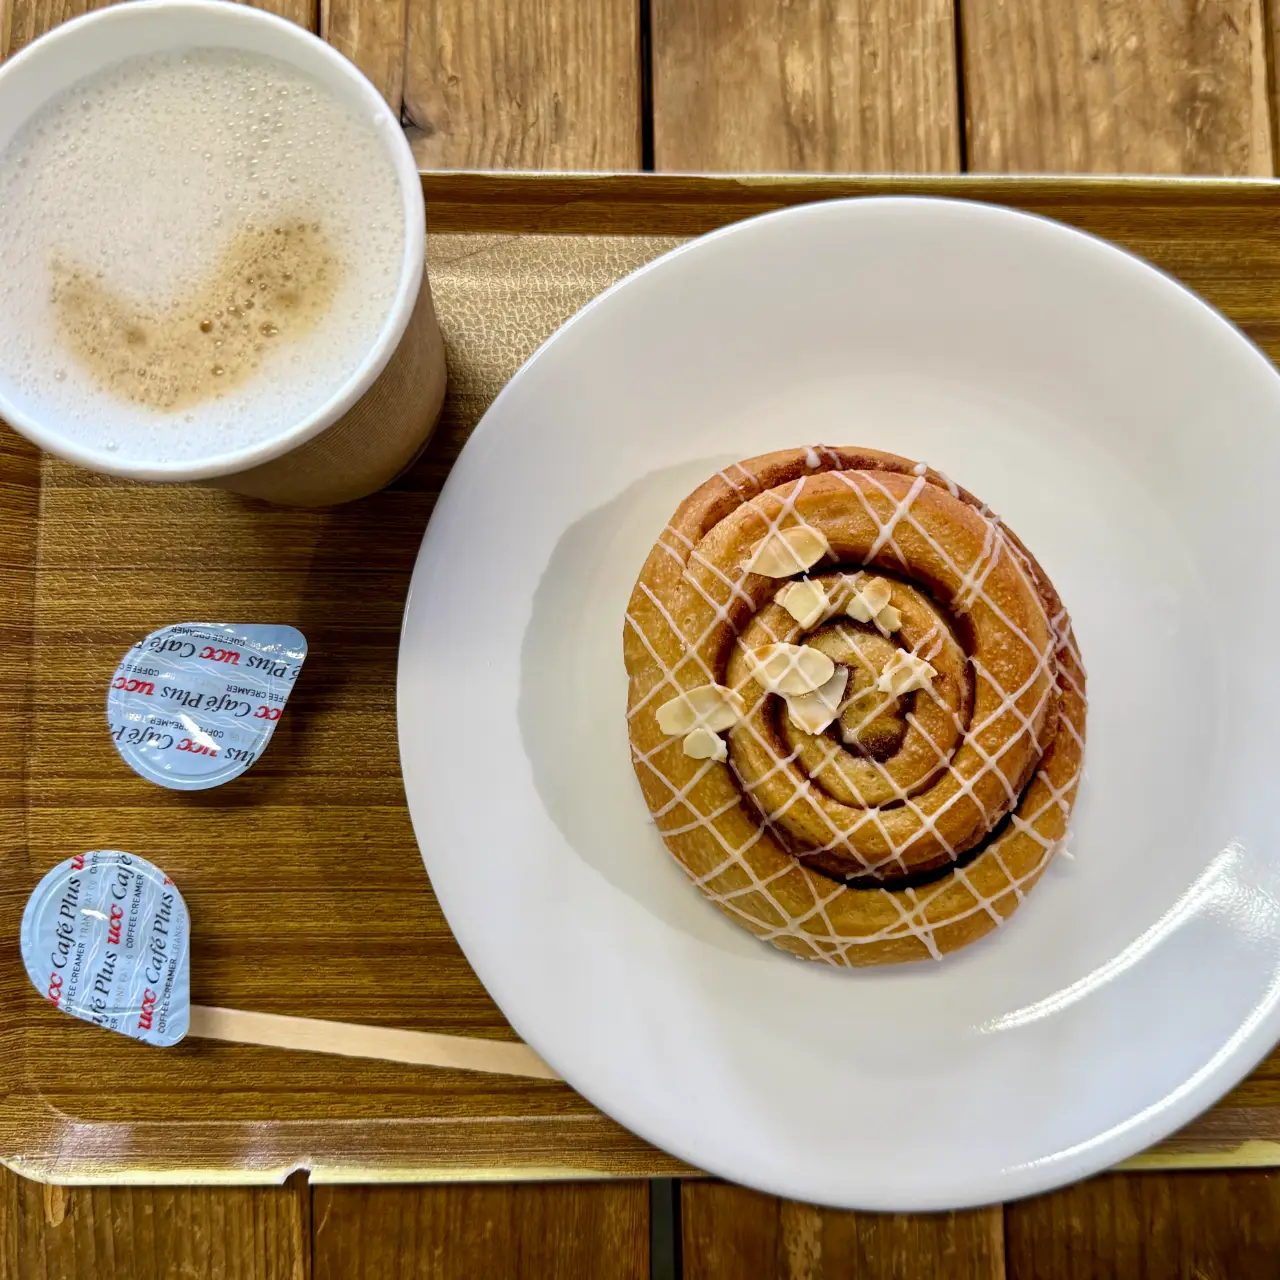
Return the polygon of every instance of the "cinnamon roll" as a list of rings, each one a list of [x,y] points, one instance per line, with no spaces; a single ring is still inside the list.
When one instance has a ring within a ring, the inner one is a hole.
[[[646,800],[666,844],[698,889],[741,926],[798,957],[843,966],[937,959],[981,937],[1012,915],[1062,844],[1080,776],[1085,734],[1085,676],[1067,614],[1046,574],[1016,536],[978,499],[926,465],[875,451],[822,446],[774,453],[732,465],[708,480],[681,504],[648,557],[630,599],[624,629],[633,764]]]

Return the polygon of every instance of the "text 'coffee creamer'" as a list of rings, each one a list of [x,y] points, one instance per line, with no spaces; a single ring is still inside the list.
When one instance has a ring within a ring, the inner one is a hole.
[[[248,770],[266,749],[306,657],[306,640],[291,626],[193,623],[170,625],[147,636],[126,653],[114,673],[106,700],[108,730],[120,755],[140,776],[174,790],[201,790],[221,785]]]
[[[130,57],[69,87],[23,125],[0,153],[0,375],[20,406],[82,447],[120,464],[197,463],[271,439],[315,414],[356,374],[378,343],[400,288],[406,242],[403,196],[386,134],[395,121],[367,111],[291,65],[265,55],[225,49],[195,49]]]
[[[176,886],[161,870],[143,858],[118,850],[97,850],[68,859],[47,873],[29,898],[20,926],[20,949],[27,974],[39,993],[65,1013],[156,1046],[176,1045],[188,1032],[190,1007],[189,954],[190,925],[187,908]]]

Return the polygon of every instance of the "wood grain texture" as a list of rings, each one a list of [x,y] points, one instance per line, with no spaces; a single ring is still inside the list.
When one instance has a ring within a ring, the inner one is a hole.
[[[969,165],[972,171],[1269,175],[1274,171],[1262,0],[959,0]]]
[[[0,866],[6,870],[23,865],[27,840],[26,813],[26,764],[30,741],[28,727],[31,714],[30,682],[33,646],[40,465],[38,451],[5,428],[0,426],[0,726]],[[0,1072],[0,1115],[18,1123],[22,1108],[14,1102],[23,1082],[23,1022],[12,974],[0,971],[0,1058],[6,1065]],[[0,1166],[0,1280],[18,1280],[18,1263],[21,1251],[18,1234],[18,1179]],[[11,953],[15,951],[16,930],[28,888],[8,873],[0,876],[0,922]]]
[[[319,0],[239,0],[244,3],[273,12],[311,31],[318,31],[320,22]],[[384,0],[371,1],[371,8],[380,8]]]
[[[55,26],[97,8],[105,7],[113,0],[5,0],[0,5],[0,57],[8,57]]]
[[[589,3],[547,3],[543,0],[409,0],[403,113],[419,164],[428,169],[455,168],[628,170],[639,168],[641,156],[639,29],[638,0],[593,0]]]
[[[19,1229],[19,1214],[21,1179],[0,1165],[0,1280],[20,1280],[21,1243]]]
[[[1003,1210],[995,1208],[932,1215],[862,1214],[819,1208],[717,1182],[685,1183],[682,1188],[684,1280],[737,1280],[744,1276],[775,1277],[779,1280],[913,1280],[917,1277],[944,1277],[948,1280],[1004,1280]]]
[[[1237,1173],[1106,1175],[1053,1194],[1006,1206],[1007,1280],[1265,1280],[1280,1274],[1280,1173]]]
[[[1262,12],[1261,17],[1264,28],[1261,41],[1263,50],[1266,92],[1268,96],[1267,111],[1271,150],[1271,166],[1270,173],[1280,175],[1280,0],[1260,0]]]
[[[127,1277],[131,1280],[228,1280],[310,1280],[310,1189],[304,1178],[294,1178],[287,1186],[264,1188],[60,1188],[32,1182],[0,1169],[0,1212],[8,1209],[11,1220],[0,1227],[0,1242],[9,1233],[15,1243],[13,1269],[0,1272],[4,1280],[73,1280],[101,1276]]]
[[[950,172],[960,168],[958,105],[952,0],[652,0],[654,159],[657,170],[730,172],[795,171]]]
[[[585,1277],[607,1277],[611,1280],[647,1280],[649,1273],[648,1197],[645,1184],[633,1183],[506,1186],[439,1186],[415,1188],[316,1187],[314,1194],[314,1280],[470,1280],[483,1275],[513,1280],[578,1280]]]
[[[406,0],[320,0],[320,31],[321,36],[352,61],[372,81],[397,115],[402,110],[406,31]]]
[[[0,0],[0,58],[9,56],[52,28],[91,10],[104,7],[119,0]],[[317,0],[242,0],[255,6],[274,12],[311,30],[316,30],[318,23]]]

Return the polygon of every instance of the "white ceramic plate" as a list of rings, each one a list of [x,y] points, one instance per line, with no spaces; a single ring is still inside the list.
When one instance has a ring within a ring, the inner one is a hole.
[[[458,460],[424,541],[406,612],[399,676],[400,739],[408,801],[433,887],[467,956],[516,1029],[588,1099],[648,1140],[711,1172],[792,1197],[858,1208],[927,1209],[1006,1199],[1070,1181],[1138,1151],[1188,1121],[1248,1071],[1280,1035],[1280,814],[1271,777],[1280,760],[1280,681],[1272,658],[1280,621],[1280,376],[1230,325],[1177,284],[1117,249],[1056,224],[981,205],[879,198],[810,205],[739,224],[659,260],[596,300],[542,348],[497,399]],[[856,973],[790,960],[725,919],[687,883],[650,822],[629,765],[620,635],[625,602],[646,552],[683,495],[729,460],[814,441],[878,447],[929,461],[990,502],[1039,556],[1072,612],[1090,680],[1087,768],[1071,844],[1006,928],[943,962]]]

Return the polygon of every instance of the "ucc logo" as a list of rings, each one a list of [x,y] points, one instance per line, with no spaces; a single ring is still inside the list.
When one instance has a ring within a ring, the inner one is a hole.
[[[176,750],[197,754],[207,755],[211,757],[217,757],[219,750],[217,746],[210,746],[195,743],[189,737],[179,740]]]
[[[239,651],[216,648],[207,646],[198,653],[200,658],[234,665],[238,665],[241,656]]]
[[[120,944],[122,922],[124,913],[119,903],[112,903],[110,907],[108,930],[108,944],[113,946]]]
[[[55,972],[50,975],[47,995],[50,1001],[56,1005],[59,1005],[62,993],[63,981],[62,976]]]
[[[262,704],[254,713],[254,717],[276,722],[281,716],[282,708],[271,708]]]
[[[158,993],[148,987],[144,990],[138,1022],[139,1029],[146,1030],[151,1030]]]
[[[122,676],[114,679],[111,687],[129,692],[138,692],[152,697],[155,691],[153,682],[134,679],[127,679]]]

